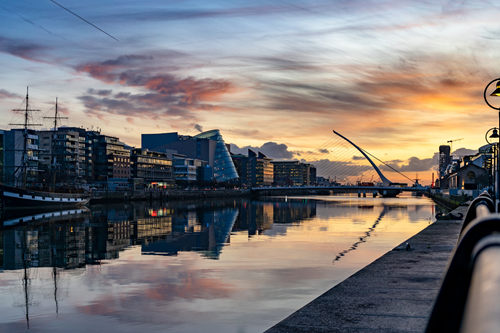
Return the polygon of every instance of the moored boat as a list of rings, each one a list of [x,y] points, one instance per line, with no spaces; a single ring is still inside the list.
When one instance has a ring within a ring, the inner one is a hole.
[[[2,206],[6,209],[19,209],[48,207],[56,207],[61,208],[82,206],[88,203],[90,199],[90,195],[87,193],[69,193],[49,192],[26,189],[19,188],[10,186],[0,185],[0,195]]]
[[[28,120],[32,118],[28,114],[34,111],[41,111],[32,109],[29,106],[28,90],[27,90],[24,109],[13,109],[12,111],[24,112],[24,124],[10,124],[13,125],[21,125],[24,127],[22,131],[22,149],[16,149],[17,144],[13,143],[14,147],[7,150],[15,153],[19,152],[18,159],[22,162],[18,165],[15,164],[9,167],[13,170],[13,174],[9,174],[10,183],[0,183],[0,200],[1,208],[6,209],[47,208],[59,208],[83,206],[90,201],[90,193],[84,191],[76,188],[56,188],[55,183],[56,166],[54,159],[51,169],[54,181],[50,190],[48,184],[44,183],[43,188],[41,186],[35,187],[38,178],[37,174],[38,170],[38,160],[37,153],[43,149],[39,149],[37,144],[33,144],[32,140],[36,140],[37,137],[29,129]],[[57,100],[56,98],[55,113],[55,117],[43,117],[54,119],[54,131],[57,131],[57,119],[62,118],[57,115]],[[30,124],[33,126],[42,126],[39,124]],[[12,161],[17,159],[13,156]],[[52,147],[50,151],[52,153]]]

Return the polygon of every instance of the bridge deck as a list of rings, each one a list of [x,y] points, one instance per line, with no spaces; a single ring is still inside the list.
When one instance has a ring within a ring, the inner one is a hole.
[[[456,243],[461,229],[462,220],[436,222],[339,284],[271,328],[265,333],[303,332],[423,332],[441,283],[448,259]],[[465,215],[467,207],[460,206],[453,213],[461,212]],[[405,247],[406,242],[410,242],[411,250],[406,252]]]
[[[364,190],[368,192],[374,191],[393,190],[407,191],[416,192],[424,192],[428,190],[427,188],[409,187],[382,187],[360,186],[293,186],[289,187],[266,187],[252,188],[251,190],[256,192],[263,191],[293,190],[355,190]]]

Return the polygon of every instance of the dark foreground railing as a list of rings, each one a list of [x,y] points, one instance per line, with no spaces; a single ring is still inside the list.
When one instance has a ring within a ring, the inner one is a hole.
[[[450,261],[426,329],[426,333],[460,332],[465,333],[471,333],[500,332],[500,214],[494,214],[494,204],[488,193],[484,192],[472,202],[465,217],[459,240]]]

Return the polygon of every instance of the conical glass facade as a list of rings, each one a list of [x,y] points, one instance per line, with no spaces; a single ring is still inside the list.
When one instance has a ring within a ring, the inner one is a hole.
[[[214,179],[218,182],[224,182],[236,179],[239,177],[229,152],[226,147],[225,143],[219,131],[220,130],[213,130],[204,132],[197,135],[192,138],[193,140],[200,139],[208,139],[216,141],[216,146],[214,160]]]

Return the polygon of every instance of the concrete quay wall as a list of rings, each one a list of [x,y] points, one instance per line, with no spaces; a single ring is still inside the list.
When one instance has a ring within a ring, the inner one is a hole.
[[[424,332],[450,256],[457,243],[463,220],[438,220],[420,232],[345,280],[266,331],[266,333],[323,332]],[[468,207],[460,206],[452,212],[465,214]],[[406,250],[406,243],[410,243],[410,249]]]
[[[121,191],[113,192],[115,191],[104,192],[106,191],[94,192],[92,195],[91,204],[104,203],[114,203],[136,201],[162,201],[166,202],[174,200],[188,200],[195,199],[218,198],[241,197],[252,195],[249,190],[190,190],[186,191],[180,190],[169,190],[167,191]]]

